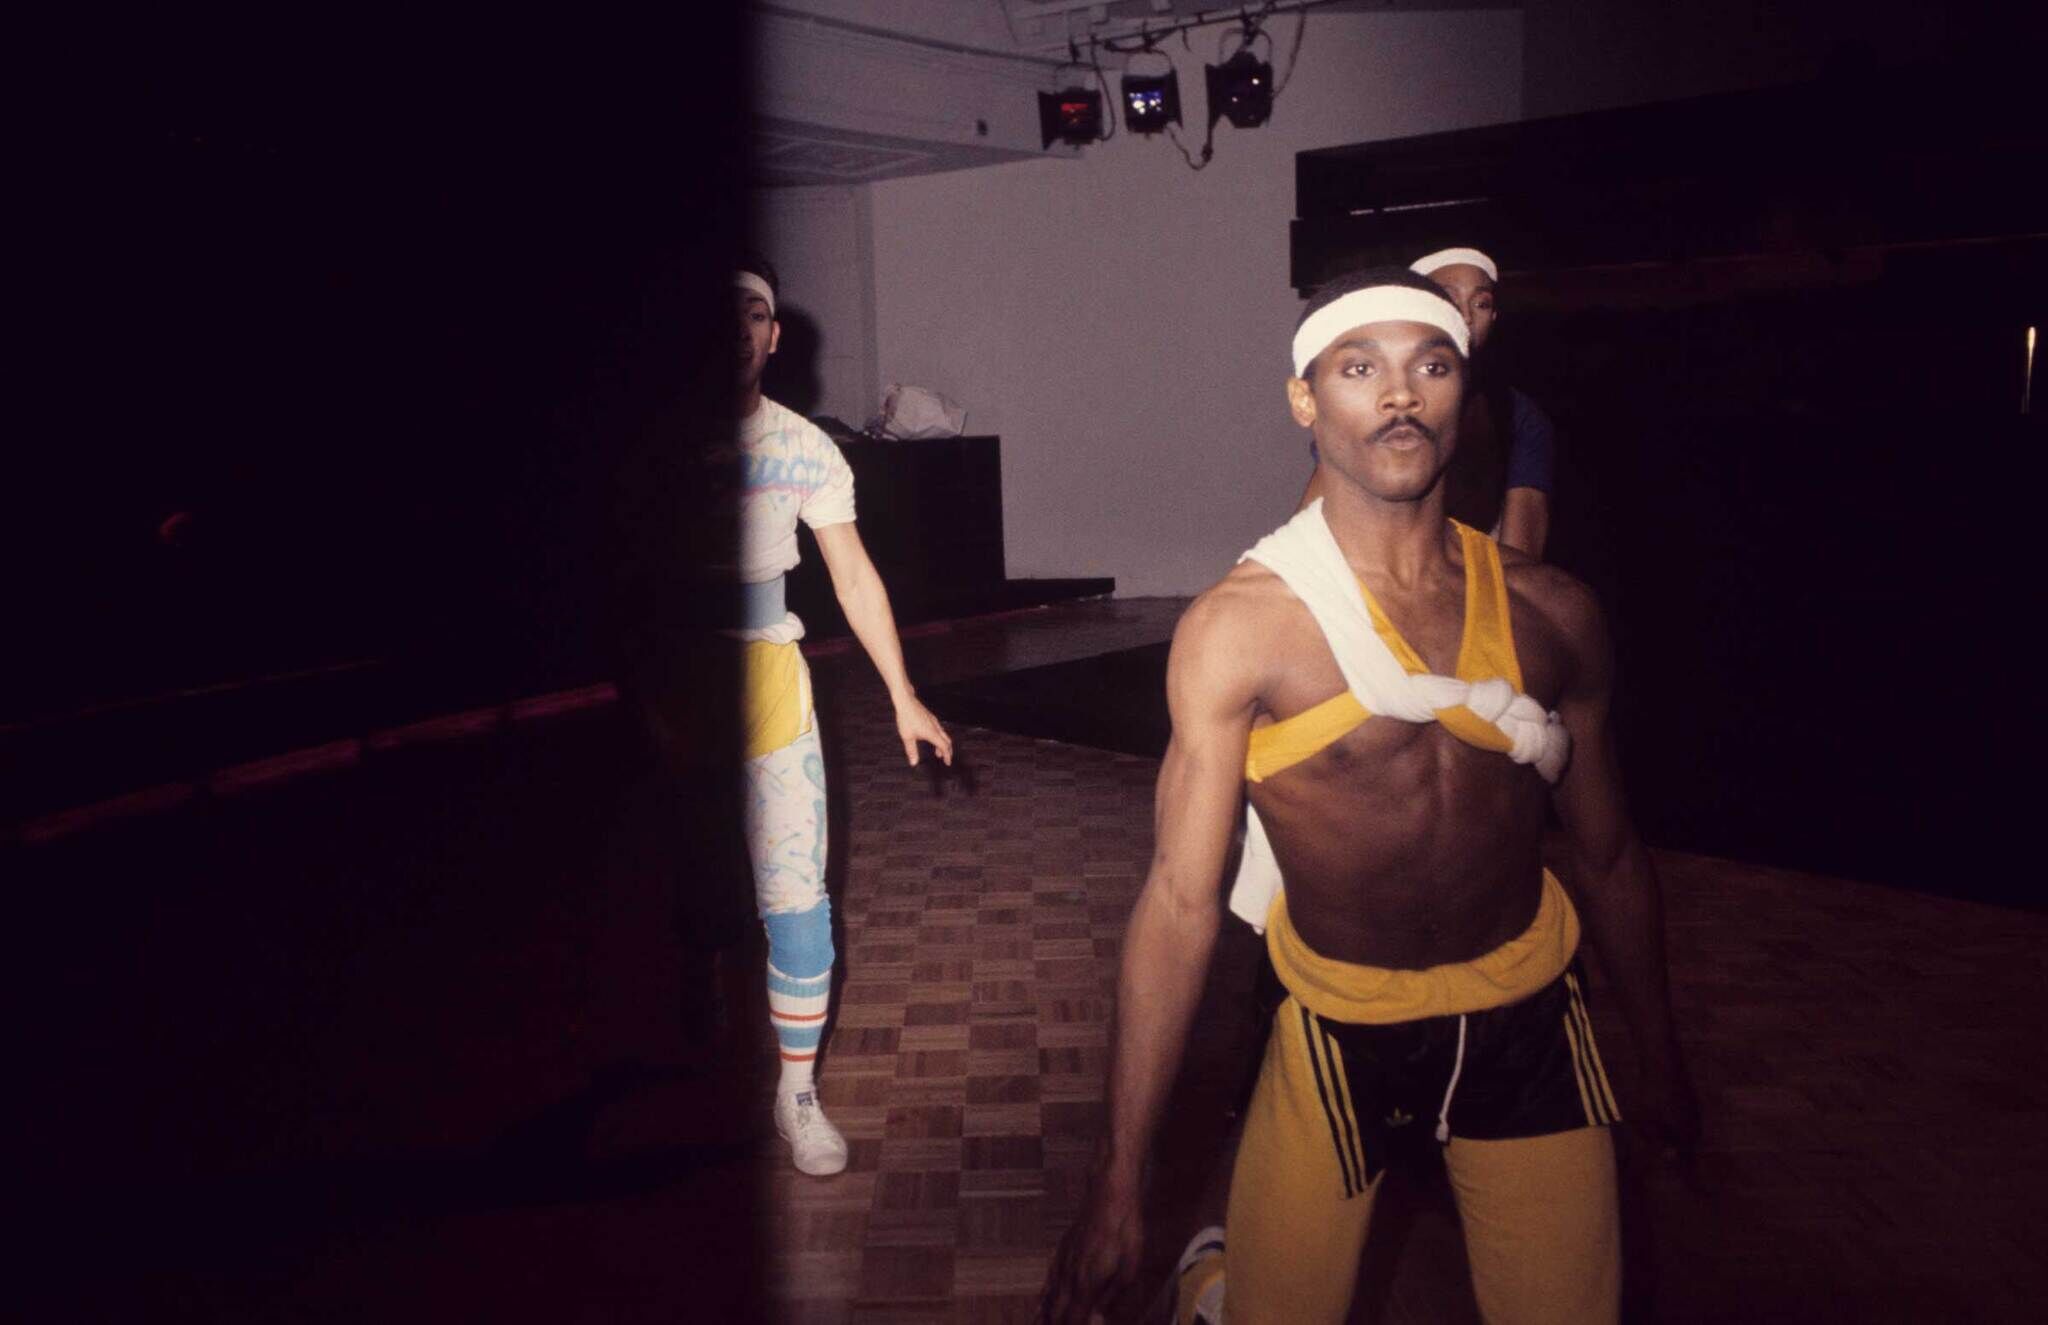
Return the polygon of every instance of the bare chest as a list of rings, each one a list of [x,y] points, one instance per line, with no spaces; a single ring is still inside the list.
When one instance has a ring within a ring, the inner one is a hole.
[[[1249,788],[1278,855],[1297,925],[1317,950],[1346,959],[1405,966],[1464,959],[1501,942],[1525,922],[1537,879],[1547,789],[1535,771],[1496,751],[1469,746],[1441,724],[1367,716],[1310,755]],[[1257,720],[1261,726],[1298,717],[1344,693],[1345,681],[1312,618],[1305,629],[1276,632],[1277,669]],[[1428,612],[1384,608],[1428,671],[1457,676],[1465,613],[1441,603]],[[1514,657],[1525,692],[1553,706],[1566,681],[1567,654],[1532,611],[1513,623]]]

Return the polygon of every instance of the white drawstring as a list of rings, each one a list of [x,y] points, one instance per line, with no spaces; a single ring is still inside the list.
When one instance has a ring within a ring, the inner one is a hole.
[[[1439,1114],[1439,1120],[1436,1130],[1436,1138],[1439,1143],[1448,1143],[1451,1135],[1448,1123],[1448,1112],[1461,1071],[1466,1043],[1466,1014],[1461,1014],[1459,1020],[1459,1036],[1454,1064]]]

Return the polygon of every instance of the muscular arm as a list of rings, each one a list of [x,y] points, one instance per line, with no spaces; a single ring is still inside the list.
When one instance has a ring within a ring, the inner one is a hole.
[[[1572,762],[1554,792],[1554,802],[1570,843],[1573,881],[1585,927],[1612,984],[1614,996],[1636,1044],[1643,1069],[1642,1121],[1683,1146],[1698,1127],[1674,1026],[1666,961],[1661,890],[1650,858],[1625,808],[1610,718],[1615,671],[1611,642],[1602,614],[1587,590],[1573,585],[1561,619],[1575,645],[1576,674],[1557,707],[1573,739]]]
[[[900,641],[885,586],[866,551],[853,522],[823,526],[814,531],[838,601],[850,627],[887,685],[908,760],[913,766],[918,760],[917,741],[928,741],[946,764],[952,761],[951,739],[917,698],[906,671]]]
[[[1193,1017],[1203,988],[1222,914],[1221,875],[1241,804],[1244,760],[1253,713],[1254,683],[1241,660],[1249,653],[1232,635],[1227,609],[1208,596],[1194,605],[1177,630],[1168,666],[1168,698],[1173,730],[1156,790],[1154,859],[1128,925],[1122,957],[1108,1090],[1109,1119],[1091,1200],[1054,1264],[1045,1310],[1052,1321],[1085,1320],[1101,1298],[1134,1270],[1142,1247],[1141,1205],[1144,1165],[1165,1100],[1178,1071]]]
[[[1222,912],[1221,872],[1241,807],[1244,761],[1253,712],[1251,695],[1237,675],[1241,665],[1225,658],[1216,623],[1191,617],[1177,633],[1168,669],[1168,698],[1173,730],[1155,796],[1155,852],[1128,927],[1120,972],[1115,1037],[1109,1083],[1110,1133],[1106,1143],[1106,1181],[1135,1190],[1166,1093],[1174,1078],[1205,979]]]

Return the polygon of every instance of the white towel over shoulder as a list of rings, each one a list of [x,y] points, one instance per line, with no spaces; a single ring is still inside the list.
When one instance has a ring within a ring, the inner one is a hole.
[[[1370,714],[1415,723],[1435,721],[1438,711],[1462,705],[1501,730],[1512,744],[1510,759],[1531,766],[1552,784],[1562,773],[1569,756],[1569,735],[1557,716],[1501,678],[1469,682],[1450,676],[1408,673],[1375,629],[1360,586],[1328,526],[1318,498],[1240,557],[1271,569],[1309,609],[1330,646],[1347,687]],[[1230,897],[1230,909],[1261,933],[1272,900],[1283,882],[1259,815],[1248,806],[1243,858]]]

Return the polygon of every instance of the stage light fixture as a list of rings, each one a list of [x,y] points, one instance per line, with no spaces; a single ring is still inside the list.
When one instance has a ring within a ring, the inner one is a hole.
[[[1052,80],[1058,89],[1038,92],[1039,112],[1043,147],[1048,149],[1056,141],[1077,147],[1103,140],[1106,128],[1103,109],[1108,86],[1094,58],[1094,48],[1091,43],[1089,62],[1083,63],[1077,43],[1069,42],[1069,61],[1055,69]],[[1088,81],[1092,72],[1094,87]]]
[[[1256,57],[1246,44],[1221,65],[1205,66],[1211,129],[1219,117],[1226,118],[1238,129],[1262,126],[1270,116],[1272,105],[1273,77],[1271,64]]]
[[[1162,132],[1170,125],[1182,123],[1177,71],[1167,57],[1149,48],[1133,57],[1122,76],[1121,87],[1126,127],[1136,133],[1148,135]],[[1143,73],[1132,67],[1147,55],[1164,67]]]
[[[1038,95],[1042,140],[1042,146],[1049,149],[1055,140],[1078,147],[1102,138],[1103,120],[1102,96],[1098,90],[1072,85],[1055,92],[1040,91]]]

